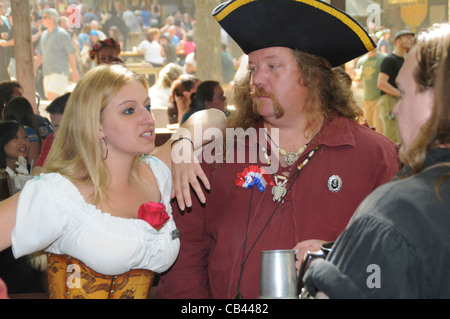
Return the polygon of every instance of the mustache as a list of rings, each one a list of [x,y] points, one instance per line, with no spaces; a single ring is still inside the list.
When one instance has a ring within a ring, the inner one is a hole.
[[[255,87],[250,93],[252,98],[263,97],[267,97],[271,99],[273,100],[271,101],[276,101],[276,99],[275,95],[271,93],[266,91],[263,87]]]
[[[277,119],[284,115],[284,111],[281,105],[276,97],[273,93],[269,92],[268,92],[262,87],[255,87],[255,88],[251,90],[250,95],[253,101],[253,110],[255,114],[259,114],[261,112],[259,112],[262,106],[262,102],[257,100],[258,97],[266,97],[271,99],[273,103],[274,112]]]

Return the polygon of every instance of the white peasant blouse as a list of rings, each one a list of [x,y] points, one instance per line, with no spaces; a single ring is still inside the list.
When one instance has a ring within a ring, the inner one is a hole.
[[[152,156],[148,156],[141,159],[150,166],[157,181],[161,196],[161,201],[170,217],[169,221],[158,231],[145,221],[140,219],[130,219],[113,216],[106,212],[102,212],[93,205],[86,202],[80,192],[71,181],[57,173],[42,174],[27,182],[19,197],[17,210],[16,223],[12,233],[12,251],[16,258],[42,250],[56,254],[66,254],[82,261],[89,267],[95,271],[106,275],[116,275],[124,273],[132,269],[146,269],[159,273],[166,271],[175,261],[178,255],[180,244],[176,235],[176,226],[173,219],[170,198],[172,183],[172,177],[169,168],[160,160]]]

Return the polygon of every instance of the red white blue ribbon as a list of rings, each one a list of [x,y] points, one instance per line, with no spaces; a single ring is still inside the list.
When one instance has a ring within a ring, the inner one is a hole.
[[[259,191],[263,192],[268,184],[273,186],[274,184],[265,172],[259,167],[255,165],[252,165],[244,169],[241,173],[238,173],[235,182],[236,185],[245,188],[252,188],[256,185]]]

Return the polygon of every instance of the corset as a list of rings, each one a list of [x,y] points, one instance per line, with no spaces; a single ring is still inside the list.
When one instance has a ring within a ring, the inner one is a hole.
[[[134,269],[119,275],[104,275],[96,272],[77,259],[66,255],[60,255],[47,253],[47,271],[49,287],[49,299],[148,299],[155,273],[151,271],[143,269]]]

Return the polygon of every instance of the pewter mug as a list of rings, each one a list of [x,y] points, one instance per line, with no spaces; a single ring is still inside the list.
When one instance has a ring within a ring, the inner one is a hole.
[[[299,299],[299,294],[297,290],[297,278],[295,264],[295,256],[297,251],[293,250],[267,250],[261,252],[260,287],[260,299]]]

